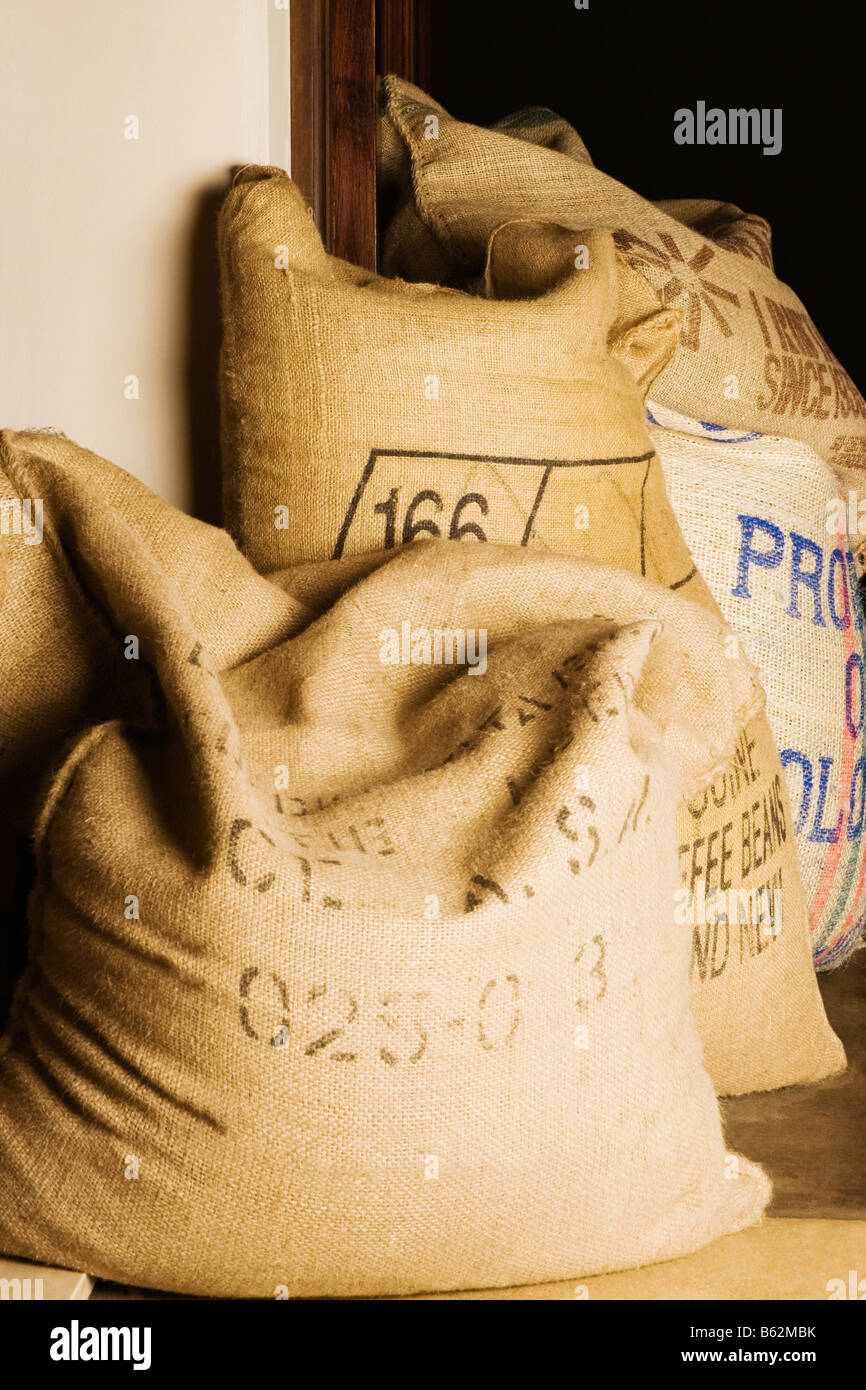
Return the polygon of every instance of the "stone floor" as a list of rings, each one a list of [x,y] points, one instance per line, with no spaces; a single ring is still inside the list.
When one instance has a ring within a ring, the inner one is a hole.
[[[846,966],[818,977],[828,1018],[846,1047],[849,1065],[844,1074],[813,1085],[733,1098],[723,1102],[729,1146],[764,1165],[774,1183],[774,1197],[769,1214],[776,1217],[845,1218],[866,1219],[866,949],[858,950]],[[861,1270],[866,1277],[866,1257]]]

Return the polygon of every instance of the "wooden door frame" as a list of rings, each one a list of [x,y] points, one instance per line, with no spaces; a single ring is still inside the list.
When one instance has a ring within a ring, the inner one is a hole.
[[[426,88],[429,80],[431,0],[291,0],[291,173],[309,202],[326,246],[335,255],[373,269],[376,263],[376,176],[377,74],[393,72]]]

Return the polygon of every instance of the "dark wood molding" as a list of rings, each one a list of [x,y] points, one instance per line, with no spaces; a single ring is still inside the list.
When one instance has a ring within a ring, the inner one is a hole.
[[[291,0],[291,174],[309,202],[326,245],[331,253],[369,268],[375,268],[377,238],[376,215],[376,73],[394,72],[426,88],[429,74],[431,0]]]
[[[377,122],[375,48],[376,0],[330,0],[329,112],[327,138],[329,189],[329,249],[336,255],[360,265],[376,268],[376,134]]]
[[[292,0],[290,12],[291,118],[291,174],[309,203],[322,236],[328,243],[328,190],[326,172],[327,91],[328,87],[328,0]]]
[[[380,74],[392,73],[404,78],[427,91],[430,85],[430,73],[432,0],[377,0],[376,50],[377,70]]]

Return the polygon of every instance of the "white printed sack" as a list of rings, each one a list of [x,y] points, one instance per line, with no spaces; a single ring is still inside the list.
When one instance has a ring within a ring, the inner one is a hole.
[[[835,474],[806,443],[756,432],[731,431],[709,422],[691,420],[655,403],[649,403],[651,434],[662,463],[669,495],[696,563],[729,623],[741,637],[766,686],[768,715],[787,775],[810,914],[814,961],[819,969],[840,964],[858,944],[866,905],[866,861],[864,857],[864,800],[866,796],[866,760],[864,742],[864,618],[847,524],[848,500],[841,498]]]

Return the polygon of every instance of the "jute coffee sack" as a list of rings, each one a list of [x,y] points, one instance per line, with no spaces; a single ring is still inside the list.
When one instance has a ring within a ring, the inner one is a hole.
[[[75,568],[65,547],[57,542],[57,523],[47,526],[47,493],[16,482],[22,467],[51,478],[53,506],[68,495],[70,509],[76,517],[83,510],[80,489],[98,490],[123,516],[131,531],[156,550],[167,573],[186,584],[190,600],[214,625],[213,643],[236,642],[231,609],[224,604],[223,587],[249,569],[228,536],[189,518],[163,502],[134,477],[60,435],[46,432],[0,434],[0,600],[6,631],[17,636],[0,644],[0,719],[5,733],[0,743],[0,810],[19,831],[31,825],[40,784],[62,744],[90,725],[109,717],[141,718],[149,712],[154,692],[137,675],[139,668],[132,649],[126,648],[100,599],[100,577]],[[278,590],[263,584],[248,637],[252,651],[279,615]],[[218,556],[221,575],[209,584],[197,583],[204,545],[212,570]],[[21,658],[28,651],[39,652],[39,667]]]
[[[139,639],[128,680],[141,686],[139,715],[104,718],[72,739],[42,789],[35,824],[39,880],[31,908],[31,957],[0,1052],[0,1250],[130,1283],[219,1296],[380,1294],[533,1282],[671,1258],[758,1220],[770,1193],[766,1177],[747,1160],[726,1155],[718,1109],[689,1005],[689,934],[675,923],[674,806],[717,769],[760,695],[747,662],[725,656],[722,624],[681,597],[623,571],[522,549],[437,542],[388,557],[311,622],[309,610],[230,551],[225,535],[181,517],[80,450],[4,437],[4,487],[44,501],[45,539],[120,645]],[[37,684],[45,655],[20,628],[18,592],[0,608],[0,637]],[[18,542],[3,538],[4,566]]]
[[[423,93],[403,80],[390,76],[383,81],[383,181],[403,194],[384,241],[384,269],[412,280],[433,278],[461,286],[481,274],[490,231],[514,217],[532,217],[560,222],[576,230],[609,228],[625,258],[684,318],[679,348],[653,387],[653,398],[690,416],[799,438],[843,470],[847,485],[862,488],[866,453],[866,403],[818,332],[800,300],[773,272],[769,225],[727,203],[693,200],[651,203],[594,167],[583,145],[570,142],[561,129],[566,124],[547,111],[520,113],[490,130],[457,121]],[[395,136],[402,139],[409,158],[395,157]]]
[[[517,541],[604,561],[657,578],[717,613],[718,607],[695,569],[665,492],[640,403],[674,346],[675,322],[637,272],[615,264],[609,235],[590,234],[576,257],[574,232],[552,223],[517,218],[492,232],[477,295],[386,281],[328,257],[295,186],[280,171],[254,170],[229,195],[222,221],[223,290],[226,314],[223,380],[229,507],[241,543],[260,567],[272,567],[283,556],[341,556],[394,546],[438,532],[474,544],[485,537]],[[781,765],[762,711],[752,718],[729,771],[725,803],[682,810],[678,836],[692,913],[695,989],[712,1001],[698,1012],[710,1073],[721,1091],[749,1091],[816,1079],[839,1067],[839,1047],[826,1025],[810,963],[807,919]],[[732,858],[728,847],[756,804],[772,810],[780,829],[764,855]],[[733,892],[734,921],[724,929],[706,916],[700,888]],[[725,838],[726,858],[703,864],[703,846]],[[637,324],[622,308],[637,296],[650,299]],[[275,530],[274,512],[284,515],[294,530]],[[429,400],[421,387],[429,375],[437,390]],[[714,941],[725,930],[728,950]]]
[[[846,507],[831,469],[806,444],[756,433],[738,434],[685,418],[651,403],[652,434],[663,463],[669,493],[691,549],[726,618],[746,644],[751,658],[759,667],[768,698],[768,714],[792,791],[803,878],[809,902],[814,959],[819,968],[839,964],[855,947],[861,933],[866,887],[863,834],[866,761],[864,754],[864,619],[852,553],[846,532]]]
[[[573,252],[546,283],[547,293],[522,295],[513,267],[532,260],[538,241],[532,228],[519,223],[495,231],[485,251],[485,283],[481,295],[384,279],[327,255],[299,191],[279,169],[247,168],[223,205],[220,234],[224,323],[222,375],[226,522],[243,550],[262,572],[294,563],[379,550],[429,536],[539,546],[609,561],[692,594],[700,585],[667,498],[645,425],[643,402],[648,384],[675,348],[675,314],[659,309],[636,330],[606,344],[619,306],[616,255],[609,232],[588,235],[586,265],[576,269]]]

